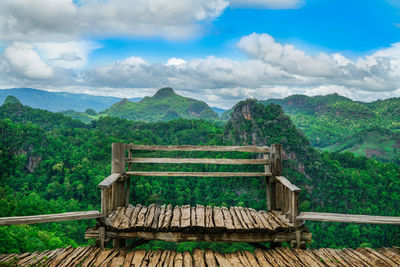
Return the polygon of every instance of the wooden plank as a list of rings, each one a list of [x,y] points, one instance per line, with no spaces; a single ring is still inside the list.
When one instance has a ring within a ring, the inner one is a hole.
[[[137,221],[135,227],[138,230],[142,230],[145,224],[145,220],[148,209],[148,207],[144,206],[142,206],[140,211],[138,215]]]
[[[221,207],[221,211],[222,211],[225,224],[225,225],[227,232],[234,232],[235,230],[234,222],[233,221],[232,216],[227,207]]]
[[[178,231],[180,227],[181,219],[181,208],[179,206],[175,206],[173,212],[172,220],[171,221],[170,230],[173,231]]]
[[[258,249],[257,248],[254,252],[256,258],[259,264],[264,267],[273,267],[273,265],[268,261],[267,260],[262,252],[262,250]]]
[[[218,252],[214,252],[214,255],[217,261],[219,266],[224,267],[228,267],[232,266],[231,262],[222,254]]]
[[[191,231],[196,231],[196,207],[191,207],[191,228],[190,226]]]
[[[225,228],[225,226],[223,214],[221,210],[221,208],[214,206],[213,211],[213,216],[215,227],[215,231],[220,232],[224,230]]]
[[[136,222],[138,217],[138,215],[142,207],[142,205],[141,204],[137,204],[135,207],[133,212],[131,218],[129,225],[130,229],[131,228],[136,226]]]
[[[174,266],[177,267],[183,267],[183,255],[181,253],[177,253],[175,256],[174,261]]]
[[[183,259],[184,267],[193,267],[193,260],[191,254],[187,251],[186,250],[183,254]]]
[[[203,205],[198,205],[197,203],[196,208],[196,227],[197,231],[201,232],[207,227],[207,223],[210,223],[207,219],[209,215],[207,212],[208,212],[208,207],[210,206],[207,206],[206,211]]]
[[[273,232],[274,231],[278,231],[283,228],[272,218],[270,214],[265,211],[259,211],[259,212],[265,219],[269,224],[271,227]]]
[[[248,231],[254,231],[258,230],[254,227],[254,225],[248,216],[245,209],[242,207],[238,207],[239,210],[241,214],[244,221],[248,227]]]
[[[268,147],[246,146],[211,146],[189,145],[140,145],[126,144],[125,148],[134,150],[157,151],[205,151],[228,152],[243,152],[264,153],[268,153],[271,149]]]
[[[185,205],[181,207],[181,216],[180,229],[181,231],[185,231],[188,230],[191,224],[191,210],[190,205]]]
[[[172,164],[229,164],[234,165],[261,164],[265,165],[269,163],[269,161],[262,159],[229,159],[221,158],[223,159],[201,158],[129,158],[125,161],[136,163],[149,163]]]
[[[166,266],[167,264],[167,260],[168,262],[169,256],[171,251],[169,250],[164,250],[162,253],[161,258],[160,256],[160,260],[157,266]]]
[[[164,216],[164,220],[161,227],[161,231],[168,231],[170,226],[170,224],[172,217],[172,205],[170,204],[168,204],[166,208],[165,214]]]
[[[164,218],[165,216],[166,206],[165,204],[161,206],[160,214],[158,222],[157,229],[161,229],[161,228],[163,224]]]
[[[149,208],[148,206],[148,211],[146,216],[144,225],[144,229],[148,231],[149,230],[151,229],[152,223],[154,218],[156,207],[156,205],[154,204],[150,204]]]
[[[172,250],[171,249],[169,256],[164,265],[164,267],[174,267],[174,259],[176,255],[176,251]]]
[[[261,222],[262,227],[262,231],[273,231],[273,229],[270,224],[264,217],[260,212],[255,211],[255,212],[251,214],[254,216],[257,216],[259,221]],[[252,211],[253,212],[253,209],[249,209]]]
[[[286,242],[296,239],[296,232],[280,232],[270,233],[266,232],[246,233],[224,233],[226,232],[218,233],[202,233],[180,232],[146,232],[142,231],[128,232],[122,232],[106,231],[106,237],[113,238],[122,238],[131,239],[140,238],[146,240],[160,240],[170,242],[236,242]],[[88,229],[85,234],[85,238],[97,238],[98,233],[95,229],[91,231]],[[311,242],[311,233],[301,232],[301,240],[307,242]]]
[[[205,255],[204,250],[198,249],[194,249],[193,254],[193,266],[196,267],[206,267]]]
[[[161,250],[157,250],[150,258],[149,256],[149,262],[148,267],[151,267],[162,266],[162,262],[160,265],[159,263],[162,253],[162,251]]]
[[[118,254],[109,261],[109,266],[117,266],[122,267],[124,263],[127,252],[124,250],[120,250]]]
[[[205,227],[207,232],[213,232],[215,229],[214,221],[213,216],[213,210],[211,206],[207,206],[205,210]]]
[[[50,222],[67,221],[78,220],[93,219],[105,217],[100,212],[96,210],[91,211],[75,212],[70,212],[53,214],[26,216],[4,217],[0,217],[0,225],[13,225],[26,224],[45,223]]]
[[[245,230],[248,231],[249,227],[245,221],[243,217],[239,208],[239,207],[234,206],[236,207],[233,207],[236,215],[238,219],[240,222],[240,223]]]
[[[258,177],[271,176],[271,173],[249,172],[168,172],[148,171],[134,171],[130,172],[126,172],[126,175],[137,176],[146,176],[167,177],[171,176],[176,177]]]
[[[272,172],[274,176],[280,176],[282,171],[282,148],[281,144],[272,144],[271,147],[271,172]]]
[[[294,192],[301,192],[301,189],[296,186],[289,181],[288,179],[283,176],[277,176],[275,177],[278,182],[280,182],[280,183],[291,191]]]
[[[233,222],[235,229],[236,232],[240,232],[239,233],[244,231],[244,228],[241,223],[239,219],[236,214],[234,207],[230,207],[229,210],[230,213],[232,217]]]
[[[246,256],[240,251],[237,251],[233,254],[237,254],[236,255],[240,262],[244,267],[253,267],[250,263]],[[253,266],[255,267],[259,264],[255,265]]]
[[[329,222],[336,222],[357,223],[361,223],[382,224],[400,224],[400,217],[384,216],[359,215],[348,214],[332,213],[308,212],[301,212],[296,218],[296,220],[320,221]]]
[[[247,209],[249,216],[251,216],[254,222],[255,227],[259,229],[261,231],[265,231],[266,229],[262,221],[259,217],[259,215],[257,211],[251,208],[250,208],[248,209]]]
[[[125,211],[125,213],[122,218],[122,220],[119,226],[119,229],[128,229],[130,227],[130,223],[132,216],[133,213],[135,208],[131,205],[129,204]]]
[[[249,262],[250,266],[254,266],[255,267],[260,266],[260,265],[257,261],[256,257],[249,251],[245,250],[246,251],[242,251],[242,254],[247,257],[247,258]]]
[[[98,184],[98,187],[103,188],[107,188],[109,187],[120,178],[122,177],[122,174],[120,173],[114,173],[105,178],[102,182]]]
[[[206,250],[205,253],[205,260],[208,267],[217,267],[217,264],[214,253],[210,250]]]
[[[231,266],[233,266],[244,267],[244,266],[241,262],[236,253],[227,253],[224,255],[226,259],[230,262]]]
[[[144,259],[146,255],[146,251],[144,250],[135,250],[135,253],[132,260],[131,265],[131,266],[133,265],[135,267],[140,267],[142,265],[143,259]]]
[[[158,228],[158,224],[160,217],[161,209],[160,205],[156,205],[155,214],[154,212],[154,217],[151,228],[153,230],[151,231],[156,231]]]

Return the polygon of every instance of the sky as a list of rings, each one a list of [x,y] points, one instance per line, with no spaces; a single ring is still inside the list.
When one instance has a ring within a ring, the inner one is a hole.
[[[174,0],[1,0],[0,5],[0,89],[26,87],[46,90],[123,97],[141,97],[154,94],[158,88],[169,86],[181,95],[203,100],[215,107],[229,108],[237,102],[250,97],[259,99],[280,98],[293,94],[320,95],[335,93],[357,100],[370,101],[392,97],[400,97],[400,1],[395,0]]]

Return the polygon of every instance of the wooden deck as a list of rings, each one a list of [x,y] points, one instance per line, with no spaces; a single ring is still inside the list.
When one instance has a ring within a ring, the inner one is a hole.
[[[113,238],[132,239],[139,238],[145,240],[161,240],[171,242],[204,241],[213,242],[288,242],[297,239],[296,234],[299,234],[300,241],[311,242],[311,234],[303,227],[298,228],[279,212],[275,211],[267,212],[262,210],[258,211],[250,208],[240,207],[215,207],[199,205],[192,207],[188,205],[172,207],[172,204],[160,206],[152,203],[149,207],[138,204],[134,208],[131,204],[126,207],[120,207],[109,215],[105,222],[106,228],[105,238]],[[100,228],[88,228],[85,235],[86,238],[100,238]]]
[[[0,255],[0,262],[8,262],[13,261],[20,266],[29,266],[43,264],[39,266],[60,266],[64,267],[71,266],[79,266],[83,267],[90,266],[121,266],[125,267],[134,266],[180,266],[184,267],[189,266],[242,266],[246,267],[269,266],[314,266],[318,267],[327,266],[363,267],[368,266],[379,266],[383,267],[396,266],[400,266],[400,248],[382,248],[375,250],[367,248],[349,249],[321,249],[307,250],[283,248],[278,248],[271,250],[239,251],[232,253],[221,253],[208,250],[195,249],[192,253],[187,252],[179,253],[169,250],[146,251],[144,250],[132,250],[121,248],[103,250],[97,247],[90,246],[74,248],[68,247],[50,251],[16,254],[10,254]]]

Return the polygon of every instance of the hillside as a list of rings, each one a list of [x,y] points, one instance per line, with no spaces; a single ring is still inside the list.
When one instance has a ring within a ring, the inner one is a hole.
[[[14,88],[10,89],[0,89],[0,104],[2,104],[7,96],[11,95],[17,98],[25,105],[50,111],[55,112],[71,110],[82,112],[89,108],[93,109],[98,112],[106,109],[118,102],[121,101],[122,98],[101,96],[97,96],[86,94],[78,94],[63,92],[51,92],[29,88]],[[129,101],[137,101],[141,98],[133,98]]]
[[[253,100],[238,103],[225,127],[206,121],[180,119],[167,122],[144,123],[111,117],[101,117],[88,125],[63,115],[28,107],[11,100],[0,108],[0,216],[10,216],[40,214],[95,209],[99,209],[100,191],[96,185],[110,173],[110,144],[114,142],[150,144],[243,145],[247,144],[268,145],[277,142],[284,145],[284,176],[303,189],[300,199],[301,211],[316,211],[399,216],[400,167],[392,163],[382,163],[363,157],[356,157],[351,153],[321,153],[311,147],[307,139],[277,105],[265,106]],[[131,204],[170,203],[174,205],[196,204],[251,207],[255,209],[265,209],[265,178],[211,178],[137,177],[131,181]],[[63,246],[88,244],[83,238],[84,229],[95,221],[83,221],[23,226],[0,227],[0,253],[53,249]],[[354,247],[365,246],[378,247],[399,245],[398,227],[388,225],[367,225],[328,223],[307,223],[313,235],[312,247]],[[132,167],[137,170],[183,171],[260,171],[258,166],[245,165],[241,166],[223,165],[184,164],[180,166],[167,164],[148,165],[136,164]],[[188,250],[194,247],[210,248],[220,251],[232,251],[251,248],[243,243],[232,244],[210,243],[205,244],[183,243],[179,244],[154,241],[141,248],[156,247],[167,249]],[[255,157],[246,153],[195,152],[198,157],[225,157],[232,158]],[[169,157],[167,152],[138,152],[138,156]]]
[[[167,121],[180,118],[191,119],[197,119],[214,120],[218,119],[218,114],[211,109],[205,102],[181,96],[175,93],[172,88],[166,87],[159,90],[151,97],[144,97],[141,101],[134,103],[126,99],[125,98],[100,114],[137,121],[145,121],[149,122],[162,121]]]
[[[398,141],[396,133],[400,132],[400,98],[392,98],[384,100],[380,100],[368,103],[353,101],[337,94],[330,94],[332,95],[310,97],[302,95],[295,95],[287,97],[283,99],[271,99],[261,102],[267,105],[271,103],[279,104],[283,109],[291,118],[297,127],[302,130],[313,146],[323,150],[326,149],[331,151],[336,148],[341,151],[347,150],[355,152],[360,155],[373,156],[383,160],[393,160],[393,156],[398,154],[398,149],[395,145]],[[385,137],[371,138],[376,132],[377,127],[386,131]],[[380,152],[375,153],[371,153],[366,150],[371,149],[375,150],[378,146]],[[355,146],[354,148],[349,142],[353,142]],[[356,136],[357,142],[354,142]],[[364,146],[360,144],[369,144]]]

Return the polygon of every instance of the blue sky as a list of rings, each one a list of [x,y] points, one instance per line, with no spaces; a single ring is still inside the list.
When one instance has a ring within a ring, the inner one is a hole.
[[[0,3],[0,88],[29,86],[47,90],[133,97],[151,95],[160,87],[171,86],[179,93],[204,100],[219,107],[227,107],[246,97],[256,97],[262,99],[285,96],[296,93],[311,95],[336,92],[354,99],[368,101],[383,98],[400,96],[400,2],[393,0],[247,0],[183,0],[179,1],[163,0],[93,0],[81,1],[61,0],[26,0],[17,2],[7,1]],[[43,12],[42,6],[48,7]]]

